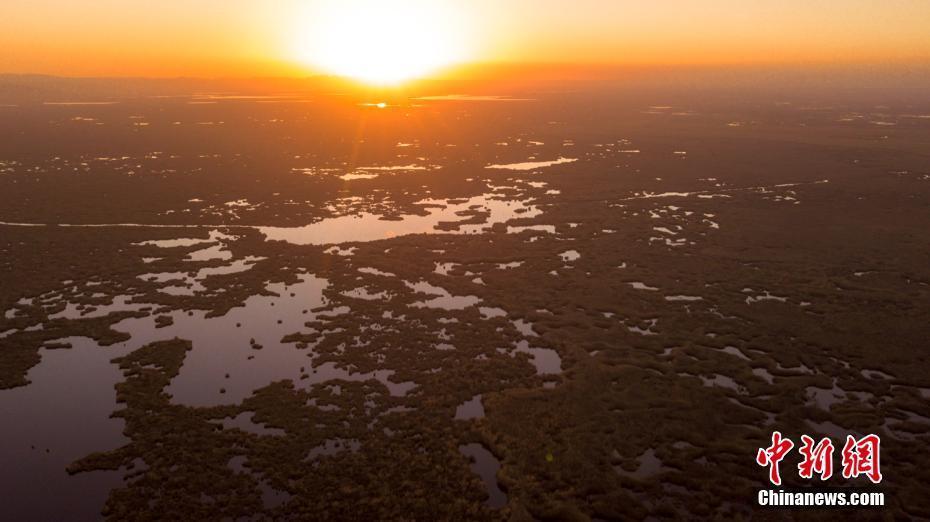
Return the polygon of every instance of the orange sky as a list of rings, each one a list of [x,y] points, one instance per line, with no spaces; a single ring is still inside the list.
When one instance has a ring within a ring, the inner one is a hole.
[[[511,0],[428,0],[454,16],[456,32],[465,39],[457,61],[485,61],[604,63],[647,65],[687,64],[782,63],[930,62],[930,1],[922,0]],[[184,2],[159,0],[97,0],[83,3],[70,0],[15,0],[0,7],[0,73],[37,73],[80,76],[245,76],[305,75],[320,72],[320,67],[307,57],[314,49],[298,48],[308,35],[319,31],[318,7],[329,0],[193,0]],[[380,44],[357,35],[363,44],[377,48]],[[394,0],[393,6],[418,0]],[[416,22],[431,25],[431,18]]]

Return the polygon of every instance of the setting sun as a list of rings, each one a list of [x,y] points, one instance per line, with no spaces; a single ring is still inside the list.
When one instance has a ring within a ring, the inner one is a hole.
[[[373,0],[329,1],[316,6],[302,18],[303,27],[298,30],[296,49],[299,59],[314,67],[330,73],[380,85],[395,84],[431,73],[437,69],[467,58],[465,21],[462,14],[447,4],[414,0],[387,3]]]

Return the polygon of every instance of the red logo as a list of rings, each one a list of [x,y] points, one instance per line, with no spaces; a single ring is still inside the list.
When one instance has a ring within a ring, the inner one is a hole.
[[[841,453],[842,463],[842,477],[849,479],[863,475],[876,485],[882,481],[882,475],[880,469],[880,437],[874,434],[870,434],[858,439],[849,434]],[[800,478],[812,479],[816,473],[823,482],[833,477],[833,457],[835,448],[833,443],[829,438],[825,437],[815,443],[814,439],[807,435],[802,435],[799,451],[803,459],[797,466]],[[784,438],[778,430],[772,433],[771,446],[764,448],[759,448],[756,457],[756,463],[760,466],[769,468],[769,480],[773,485],[780,486],[782,482],[779,466],[781,462],[791,451],[795,445],[790,439]]]
[[[879,436],[872,434],[857,440],[852,435],[847,435],[846,443],[842,451],[843,467],[842,473],[844,478],[854,478],[864,474],[875,484],[880,483],[882,479],[879,456],[880,450],[880,440]]]
[[[781,485],[781,479],[779,469],[779,464],[795,445],[791,440],[783,439],[781,432],[775,431],[772,435],[772,445],[768,448],[760,448],[757,453],[756,462],[761,466],[769,466],[770,481],[775,485]]]
[[[815,472],[819,474],[821,480],[827,480],[833,476],[833,459],[834,447],[832,441],[826,437],[822,439],[814,447],[814,440],[810,437],[806,435],[801,436],[802,445],[799,450],[805,459],[798,466],[800,478],[811,479]]]

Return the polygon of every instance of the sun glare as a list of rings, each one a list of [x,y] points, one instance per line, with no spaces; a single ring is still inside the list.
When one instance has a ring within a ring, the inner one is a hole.
[[[328,73],[354,78],[372,84],[389,85],[424,76],[444,66],[450,65],[466,58],[466,29],[463,14],[447,3],[434,0],[404,0],[387,2],[382,0],[334,0],[317,4],[307,15],[299,32],[297,52],[301,60]]]

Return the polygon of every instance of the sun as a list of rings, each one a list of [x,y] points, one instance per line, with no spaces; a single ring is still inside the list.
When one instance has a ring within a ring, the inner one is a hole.
[[[465,15],[448,2],[438,0],[332,0],[315,3],[308,12],[299,31],[296,51],[301,61],[332,74],[349,77],[372,84],[393,85],[429,74],[442,67],[454,64],[466,58],[467,52]]]

